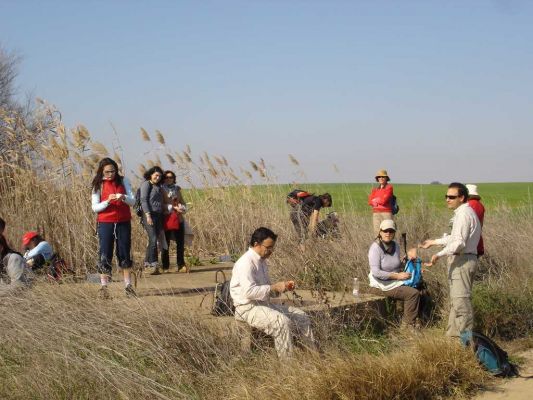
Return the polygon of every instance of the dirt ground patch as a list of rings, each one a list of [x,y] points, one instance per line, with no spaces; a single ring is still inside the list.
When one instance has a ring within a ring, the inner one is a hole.
[[[485,390],[474,397],[473,400],[522,400],[531,399],[533,395],[533,378],[520,378],[502,379],[498,379],[493,386]],[[533,349],[530,349],[517,355],[524,360],[521,366],[521,375],[525,376],[529,376],[533,375]]]

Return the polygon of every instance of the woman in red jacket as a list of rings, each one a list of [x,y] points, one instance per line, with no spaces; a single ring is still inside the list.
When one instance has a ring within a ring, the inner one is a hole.
[[[116,252],[119,266],[124,275],[125,292],[127,296],[136,296],[131,284],[131,269],[132,265],[131,252],[131,215],[130,208],[135,202],[135,198],[128,180],[119,175],[117,162],[109,158],[105,158],[100,161],[95,177],[92,182],[92,209],[97,215],[97,230],[99,241],[99,255],[98,270],[101,282],[100,298],[110,298],[107,286],[112,273],[112,261],[114,245],[116,244]]]
[[[389,184],[390,178],[386,170],[379,170],[376,175],[375,178],[379,185],[375,188],[372,189],[368,199],[368,204],[372,206],[373,214],[373,223],[374,235],[377,237],[380,231],[379,227],[382,221],[387,220],[393,220],[392,209],[393,186]]]

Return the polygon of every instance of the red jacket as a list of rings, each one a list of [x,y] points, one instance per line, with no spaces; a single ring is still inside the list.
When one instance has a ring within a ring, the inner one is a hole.
[[[479,199],[470,199],[469,198],[468,203],[470,206],[475,212],[478,217],[480,221],[482,227],[483,225],[485,209],[483,205],[480,201]],[[484,254],[484,245],[482,236],[481,235],[478,245],[477,250],[478,256],[480,256]]]
[[[109,204],[106,209],[98,213],[97,220],[99,222],[115,223],[131,221],[131,214],[129,205],[122,201],[112,200]],[[119,185],[114,181],[103,180],[100,195],[101,200],[106,200],[110,194],[114,194],[118,193],[122,194],[126,194],[126,191],[123,185]]]
[[[392,212],[391,202],[393,194],[393,185],[388,184],[383,188],[379,187],[373,188],[369,196],[368,200],[368,204],[372,206],[373,213]]]

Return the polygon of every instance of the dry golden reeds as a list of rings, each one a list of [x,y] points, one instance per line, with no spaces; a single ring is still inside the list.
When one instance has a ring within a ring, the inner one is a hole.
[[[298,160],[291,154],[288,155],[289,159],[293,165],[298,166],[300,165]]]
[[[141,131],[141,136],[144,141],[150,142],[151,140],[151,139],[148,133],[145,129],[141,127],[140,129]]]
[[[156,130],[156,138],[157,142],[164,146],[165,144],[165,140],[163,134],[158,130]]]
[[[109,155],[109,153],[106,147],[101,143],[97,141],[93,141],[92,143],[91,141],[91,148],[93,151],[95,153],[102,158],[110,156]]]

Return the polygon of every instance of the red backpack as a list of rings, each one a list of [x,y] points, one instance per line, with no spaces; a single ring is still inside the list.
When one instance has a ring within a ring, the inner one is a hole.
[[[313,195],[310,193],[306,191],[298,189],[294,189],[294,190],[290,192],[287,196],[287,200],[286,200],[289,205],[294,206],[299,204],[306,198]]]

